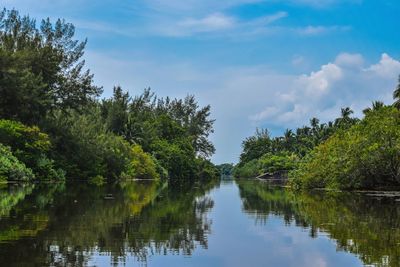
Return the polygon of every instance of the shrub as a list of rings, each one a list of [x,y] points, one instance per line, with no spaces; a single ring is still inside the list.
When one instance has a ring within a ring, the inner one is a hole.
[[[235,177],[242,178],[253,178],[259,175],[260,173],[260,165],[259,160],[255,159],[253,159],[241,166],[240,165],[235,167],[233,173]]]
[[[55,168],[54,161],[48,158],[47,155],[51,147],[51,143],[48,135],[40,131],[39,127],[33,126],[27,126],[17,121],[3,120],[0,120],[0,143],[9,146],[13,154],[18,160],[22,162],[34,172],[36,177],[41,180],[56,180],[64,179],[64,171]]]
[[[62,167],[66,171],[69,178],[89,180],[91,177],[102,176],[107,179],[118,179],[121,174],[126,168],[130,161],[131,153],[131,145],[121,137],[109,132],[99,118],[98,110],[94,107],[88,115],[81,115],[77,113],[72,113],[68,116],[60,112],[58,113],[47,122],[46,128],[52,138],[54,148],[52,152],[55,159]]]
[[[149,179],[159,179],[160,175],[157,172],[157,167],[155,162],[149,154],[144,152],[140,145],[133,145],[131,151],[131,159],[126,172],[123,173],[123,178],[128,179],[126,178]]]
[[[30,166],[34,166],[37,158],[49,151],[51,145],[50,140],[47,134],[41,132],[39,128],[35,126],[30,127],[23,124],[19,122],[15,121],[0,119],[0,143],[9,146],[12,150],[15,156],[26,164]]]
[[[27,168],[24,163],[20,162],[12,153],[10,149],[2,144],[0,144],[0,182],[15,180],[20,181],[28,181],[34,179],[34,175],[31,169]]]
[[[153,143],[151,148],[154,152],[155,158],[159,161],[161,165],[167,169],[169,177],[174,180],[187,180],[194,179],[197,172],[196,165],[196,157],[195,152],[192,146],[188,140],[182,139],[184,140],[175,140],[174,142],[170,142],[166,140],[158,140]]]
[[[295,168],[299,160],[299,157],[293,153],[285,152],[281,152],[276,154],[268,153],[262,156],[259,160],[259,164],[261,169],[263,173],[273,173],[277,171],[283,170],[287,170],[287,171],[291,170]]]

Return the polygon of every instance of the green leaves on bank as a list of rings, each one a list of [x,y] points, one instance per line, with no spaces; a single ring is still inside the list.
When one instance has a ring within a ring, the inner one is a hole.
[[[53,25],[49,19],[41,21],[39,28],[34,20],[27,16],[20,16],[16,10],[2,10],[0,14],[0,143],[4,152],[2,160],[2,179],[17,179],[30,180],[34,177],[41,180],[73,179],[86,180],[98,184],[108,181],[142,178],[149,179],[169,178],[173,180],[193,182],[194,179],[216,177],[216,169],[208,159],[215,151],[213,144],[207,138],[212,133],[214,120],[210,119],[210,106],[200,107],[194,96],[190,95],[182,99],[159,98],[148,88],[142,94],[132,97],[120,87],[115,87],[113,96],[107,99],[98,100],[103,89],[93,84],[93,75],[85,67],[83,56],[86,43],[74,39],[75,29],[73,25],[59,19]],[[21,171],[19,175],[9,173],[9,165]]]
[[[368,112],[366,116],[362,121],[346,131],[340,131],[335,134],[325,142],[315,148],[302,162],[297,170],[291,173],[291,182],[293,186],[306,188],[325,187],[339,189],[376,188],[390,186],[399,186],[400,180],[400,111],[393,107],[382,107],[377,110]]]

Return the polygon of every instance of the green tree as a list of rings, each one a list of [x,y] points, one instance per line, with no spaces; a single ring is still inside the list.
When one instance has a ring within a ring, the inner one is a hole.
[[[4,10],[0,12],[0,117],[19,120],[28,124],[37,124],[50,112],[56,109],[66,110],[71,109],[79,109],[89,103],[101,93],[101,89],[93,85],[93,76],[88,70],[84,70],[85,62],[81,59],[87,41],[80,42],[73,39],[75,30],[74,25],[58,19],[53,26],[49,19],[42,20],[40,27],[36,26],[35,20],[27,16],[20,16],[16,10]]]
[[[393,104],[396,108],[400,109],[400,76],[399,74],[398,84],[396,88],[393,93],[393,97],[395,101]]]
[[[375,188],[385,186],[400,186],[400,111],[392,107],[383,107],[367,113],[366,117],[360,122],[349,129],[343,129],[337,132],[325,142],[316,147],[311,153],[304,158],[298,169],[290,174],[291,178],[291,183],[296,187],[308,188],[323,187],[344,189]]]

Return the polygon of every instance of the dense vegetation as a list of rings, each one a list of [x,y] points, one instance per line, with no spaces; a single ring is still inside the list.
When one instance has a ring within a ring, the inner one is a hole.
[[[290,130],[286,131],[283,137],[271,138],[266,130],[257,131],[255,136],[246,139],[243,143],[243,151],[241,155],[240,162],[235,168],[235,175],[239,177],[255,177],[264,173],[273,173],[277,171],[288,171],[290,185],[295,188],[363,189],[391,188],[400,186],[400,112],[398,108],[398,98],[400,94],[400,83],[394,94],[396,102],[391,106],[386,106],[381,102],[377,101],[373,103],[372,107],[364,110],[364,118],[358,119],[350,117],[352,111],[348,108],[342,109],[342,116],[333,121],[321,125],[317,119],[311,119],[311,127],[306,126],[298,129],[294,133]]]
[[[343,108],[341,111],[341,117],[327,123],[322,123],[316,118],[310,119],[310,126],[306,126],[293,130],[286,130],[283,136],[272,137],[266,129],[261,130],[257,129],[255,135],[247,138],[242,144],[243,150],[240,156],[240,162],[235,166],[234,175],[241,178],[255,177],[264,173],[272,173],[281,170],[289,171],[295,169],[302,158],[310,152],[314,147],[328,139],[334,133],[339,130],[344,130],[348,129],[359,121],[359,120],[350,116],[354,112],[349,108]]]
[[[213,122],[210,118],[210,106],[200,107],[194,97],[189,95],[184,99],[159,98],[147,88],[140,96],[132,97],[119,87],[115,87],[113,96],[108,99],[99,99],[103,89],[93,84],[93,75],[85,67],[85,62],[82,58],[86,43],[74,39],[75,26],[60,19],[53,24],[47,18],[37,27],[35,21],[27,16],[20,16],[16,10],[2,10],[0,14],[0,151],[0,180],[30,180],[35,179],[46,180],[79,179],[100,183],[122,179],[141,178],[152,179],[169,178],[173,181],[192,181],[198,179],[210,179],[217,176],[217,170],[208,159],[215,151],[214,147],[208,139],[209,134],[213,131]]]

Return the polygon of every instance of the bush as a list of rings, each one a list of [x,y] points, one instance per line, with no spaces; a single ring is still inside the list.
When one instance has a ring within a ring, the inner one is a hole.
[[[59,180],[64,179],[64,173],[61,169],[56,169],[54,165],[54,161],[48,158],[47,155],[51,147],[51,143],[48,135],[40,131],[38,127],[34,126],[30,127],[16,121],[4,120],[0,120],[0,143],[9,146],[13,154],[18,160],[22,162],[34,172],[36,177],[41,180]]]
[[[72,113],[68,116],[60,112],[57,114],[47,122],[46,128],[52,138],[52,141],[55,147],[52,152],[55,159],[62,167],[66,171],[69,178],[90,180],[91,177],[102,176],[108,179],[118,179],[123,171],[125,171],[131,159],[131,145],[121,137],[109,132],[99,118],[98,109],[93,108],[90,115],[81,115],[77,113]]]
[[[196,165],[196,159],[195,152],[192,146],[189,141],[184,139],[185,140],[175,140],[174,142],[170,142],[166,140],[158,140],[153,143],[151,148],[157,160],[159,161],[161,165],[167,169],[169,177],[174,180],[187,180],[194,179],[197,172]]]
[[[51,145],[50,140],[47,134],[41,132],[39,128],[35,126],[31,127],[25,125],[19,122],[15,121],[0,119],[0,143],[9,146],[12,150],[15,156],[29,166],[34,166],[37,158],[45,154],[49,151]]]
[[[258,176],[264,173],[273,173],[277,171],[286,170],[293,170],[297,165],[299,160],[298,156],[293,153],[285,152],[280,152],[276,154],[268,153],[264,154],[261,158],[252,160],[246,163],[237,165],[234,169],[233,175],[240,178],[253,178]]]
[[[34,179],[35,177],[31,169],[27,168],[24,163],[20,162],[12,153],[10,149],[2,144],[0,144],[0,182],[11,181],[28,181]]]
[[[243,165],[236,166],[234,169],[233,174],[235,177],[242,178],[253,178],[259,175],[260,173],[260,165],[259,160],[255,159],[253,159]]]
[[[400,111],[392,107],[385,107],[378,110],[368,112],[366,116],[361,122],[347,130],[341,130],[334,135],[325,142],[318,146],[302,161],[297,170],[290,173],[290,180],[292,185],[296,187],[305,188],[325,187],[329,188],[340,189],[375,188],[383,186],[400,186]]]
[[[285,152],[281,152],[277,154],[268,153],[262,156],[259,160],[259,164],[261,169],[263,173],[274,173],[274,172],[283,170],[287,171],[295,169],[299,160],[299,157],[293,153]]]
[[[131,160],[128,166],[127,171],[122,174],[123,178],[128,179],[128,178],[147,179],[159,179],[160,175],[157,172],[157,167],[155,162],[151,156],[143,151],[140,145],[133,145],[131,151]]]

